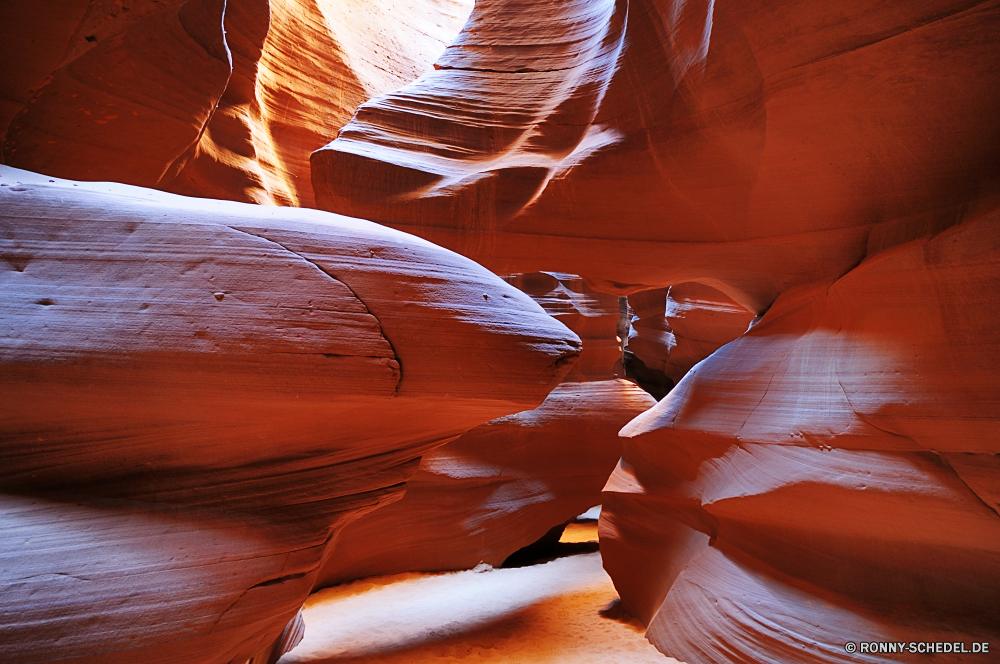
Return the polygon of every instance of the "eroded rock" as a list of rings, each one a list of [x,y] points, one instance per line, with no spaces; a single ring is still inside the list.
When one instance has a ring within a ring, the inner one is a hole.
[[[555,389],[539,408],[498,419],[475,428],[446,445],[425,454],[400,501],[357,520],[342,532],[317,583],[321,587],[363,577],[403,572],[470,569],[483,562],[498,568],[510,554],[542,537],[553,525],[564,523],[599,501],[602,489],[622,452],[617,433],[629,420],[656,403],[650,396],[629,381],[617,380],[563,383]]]
[[[310,153],[332,139],[362,101],[410,82],[426,71],[462,26],[472,5],[464,0],[425,0],[401,4],[392,0],[227,0],[135,0],[123,3],[106,0],[52,0],[41,7],[35,1],[12,0],[0,8],[0,52],[10,73],[0,85],[0,127],[2,163],[64,178],[116,181],[196,196],[273,204],[314,206],[308,163]]]
[[[605,493],[601,551],[627,608],[649,625],[649,638],[665,653],[687,661],[734,662],[847,661],[847,640],[995,640],[996,597],[975,587],[997,587],[995,456],[995,284],[1000,132],[994,119],[1000,106],[1000,56],[994,46],[1000,3],[941,0],[911,3],[773,4],[655,0],[533,3],[478,2],[468,26],[428,77],[364,104],[335,141],[313,155],[313,179],[320,206],[408,229],[501,271],[564,270],[609,293],[627,294],[689,282],[711,285],[761,321],[695,367],[659,405],[627,426],[625,454]]]
[[[622,429],[626,439],[622,461],[606,488],[600,528],[603,557],[627,608],[649,625],[647,636],[662,651],[684,661],[840,662],[848,641],[996,641],[1000,522],[995,508],[996,476],[985,469],[996,463],[1000,406],[996,403],[1000,329],[988,311],[996,311],[1000,217],[993,215],[867,260],[832,285],[784,294],[754,328],[695,367],[666,399]],[[899,655],[871,656],[872,661],[898,661]],[[905,653],[905,662],[927,656]]]
[[[628,339],[628,347],[648,368],[661,372],[675,384],[696,364],[745,332],[754,318],[751,313],[714,288],[696,283],[683,283],[666,288],[634,293],[627,298],[634,312]]]
[[[416,238],[363,221],[317,212],[187,198],[122,185],[74,183],[4,167],[0,171],[0,232],[2,309],[0,426],[4,441],[0,489],[11,531],[0,541],[4,590],[0,653],[12,662],[241,661],[271,650],[303,604],[336,531],[367,511],[399,499],[422,454],[481,422],[538,405],[568,370],[579,351],[580,340],[523,294],[470,261]]]
[[[453,441],[424,455],[401,501],[360,518],[342,531],[316,584],[323,587],[367,576],[404,572],[470,569],[482,562],[498,568],[509,556],[600,501],[601,491],[621,454],[620,428],[656,402],[631,382],[610,378],[620,350],[615,335],[618,313],[618,297],[591,291],[578,276],[556,273],[528,273],[505,277],[583,339],[581,358],[538,408],[503,417],[474,428]]]
[[[996,2],[941,0],[843,7],[798,2],[776,8],[752,3],[588,0],[524,3],[517,0],[479,1],[466,28],[438,62],[436,71],[399,90],[364,103],[336,140],[313,155],[313,180],[321,207],[409,230],[473,258],[499,273],[554,269],[582,275],[609,292],[624,293],[692,281],[711,284],[754,313],[763,313],[779,294],[796,285],[835,280],[865,258],[870,240],[888,248],[968,218],[970,203],[997,196],[999,130],[993,119],[1000,102],[1000,58],[992,43],[1000,9]]]

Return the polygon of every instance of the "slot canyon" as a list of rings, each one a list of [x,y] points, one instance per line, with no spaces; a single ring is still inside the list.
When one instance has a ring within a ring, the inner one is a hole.
[[[16,664],[346,664],[472,661],[527,664],[851,664],[1000,662],[1000,0],[1,0],[0,18],[0,661]]]

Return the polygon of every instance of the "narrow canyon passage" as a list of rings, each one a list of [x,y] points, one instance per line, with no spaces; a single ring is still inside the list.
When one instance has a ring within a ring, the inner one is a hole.
[[[1000,0],[0,0],[0,664],[253,664],[487,661],[526,664],[924,664],[983,664],[1000,658]]]
[[[501,664],[675,664],[676,660],[665,658],[643,637],[644,627],[617,608],[617,593],[601,565],[600,552],[570,554],[522,567],[503,569],[484,565],[474,570],[436,574],[404,574],[364,579],[316,592],[307,600],[303,614],[307,634],[300,644],[280,659],[278,664],[427,664],[451,661],[485,661]],[[570,524],[560,542],[597,542],[597,522]]]

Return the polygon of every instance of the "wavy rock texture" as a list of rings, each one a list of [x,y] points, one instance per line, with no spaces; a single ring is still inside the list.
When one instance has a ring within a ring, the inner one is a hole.
[[[628,301],[634,312],[628,337],[628,348],[648,367],[662,372],[676,384],[693,366],[745,332],[753,319],[752,314],[716,289],[696,283],[685,283],[662,289],[655,289],[628,295]]]
[[[8,72],[0,83],[3,161],[43,171],[265,203],[312,204],[304,154],[333,137],[358,101],[412,79],[408,85],[362,104],[337,139],[310,157],[317,205],[405,229],[478,260],[499,274],[556,271],[537,277],[540,299],[578,301],[563,273],[581,274],[592,288],[620,295],[694,281],[716,289],[761,320],[687,373],[669,397],[625,427],[624,455],[605,491],[601,551],[627,608],[648,624],[648,637],[661,651],[688,662],[853,662],[845,641],[999,640],[998,321],[1000,153],[1000,0],[948,0],[738,3],[731,0],[482,0],[431,73],[412,80],[461,23],[461,6],[442,0],[400,7],[388,3],[222,0],[82,2],[14,0],[0,6],[0,42]],[[520,412],[480,430],[516,437],[566,428],[580,387],[528,415],[565,373],[580,343],[517,291],[462,258],[370,224],[306,211],[280,211],[15,174],[23,184],[0,188],[4,259],[0,492],[12,533],[0,541],[5,586],[0,652],[11,661],[234,661],[269,659],[299,638],[297,610],[329,557],[335,533],[361,514],[399,498],[421,455],[485,421]],[[479,516],[528,507],[535,470],[513,472],[508,497],[479,451],[441,452],[419,470],[425,484],[483,487]]]
[[[339,536],[329,560],[317,579],[317,588],[368,576],[405,572],[469,569],[482,562],[499,567],[508,556],[601,501],[601,491],[622,453],[617,432],[634,417],[656,404],[654,399],[632,383],[620,380],[563,383],[537,408],[482,424],[453,441],[424,455],[401,500],[351,523]]]
[[[533,273],[505,277],[583,339],[581,356],[564,380],[538,408],[493,420],[424,455],[401,500],[352,523],[341,532],[328,562],[318,577],[317,588],[363,577],[403,572],[469,569],[483,561],[497,567],[511,554],[600,502],[602,489],[622,453],[618,431],[633,418],[651,407],[656,401],[630,382],[610,379],[620,351],[614,334],[619,316],[617,297],[591,291],[577,275]]]
[[[689,662],[856,662],[843,643],[861,640],[997,640],[997,421],[996,245],[1000,134],[1000,53],[994,46],[1000,2],[964,0],[848,4],[699,2],[638,0],[531,3],[484,0],[430,76],[362,105],[338,138],[311,158],[319,206],[407,229],[474,258],[495,271],[560,270],[580,274],[601,290],[623,294],[690,281],[711,286],[761,318],[758,325],[693,368],[665,400],[629,425],[622,463],[605,490],[601,552],[626,606],[649,625],[648,636],[664,653]]]
[[[600,528],[603,558],[627,607],[648,625],[647,637],[664,653],[688,662],[846,662],[858,659],[842,648],[847,641],[994,641],[1000,637],[1000,517],[997,512],[1000,409],[1000,329],[993,314],[1000,303],[1000,215],[993,215],[874,256],[831,285],[785,293],[754,328],[695,367],[663,402],[622,429],[626,440],[621,463],[606,487]],[[865,661],[918,661],[927,655],[871,655]]]
[[[3,593],[0,650],[5,661],[32,662],[243,662],[258,654],[261,662],[297,640],[296,613],[313,585],[336,531],[358,515],[399,498],[422,453],[487,420],[536,406],[561,379],[581,349],[579,339],[526,296],[470,261],[411,236],[363,221],[307,210],[293,210],[187,198],[121,185],[73,183],[4,167],[0,172],[0,293],[1,428],[4,440],[0,490],[6,524],[0,547]]]
[[[580,337],[583,345],[581,355],[565,378],[565,382],[578,382],[609,379],[613,375],[616,363],[621,357],[621,346],[617,336],[619,321],[621,317],[617,296],[596,291],[587,285],[579,275],[560,273],[536,272],[505,275],[504,280],[530,296],[549,314],[564,324]]]
[[[849,4],[698,2],[663,0],[582,0],[523,3],[516,0],[482,0],[464,30],[436,64],[437,71],[397,91],[365,103],[335,141],[313,155],[313,179],[320,207],[404,228],[471,257],[499,273],[554,269],[583,275],[606,290],[623,293],[691,281],[713,285],[755,313],[762,313],[778,294],[795,285],[837,278],[864,258],[871,229],[881,223],[879,241],[891,246],[969,218],[968,204],[998,193],[1000,127],[993,121],[1000,103],[1000,56],[993,43],[1000,7],[996,1],[950,0]]]
[[[186,0],[118,0],[48,0],[41,6],[33,0],[12,0],[0,8],[0,52],[11,73],[0,85],[0,127],[3,163],[60,177],[121,182],[199,196],[274,204],[313,206],[308,160],[311,152],[332,139],[362,101],[412,81],[430,67],[467,18],[471,4],[465,0],[422,0],[416,3],[398,3],[393,0]]]

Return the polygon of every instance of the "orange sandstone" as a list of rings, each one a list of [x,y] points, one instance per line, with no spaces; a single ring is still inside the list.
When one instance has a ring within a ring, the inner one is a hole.
[[[402,4],[391,0],[180,0],[119,2],[52,0],[41,6],[33,0],[9,0],[0,10],[0,50],[9,73],[0,84],[0,130],[2,163],[59,177],[116,181],[197,196],[273,204],[314,206],[308,162],[310,153],[332,139],[362,101],[411,81],[426,71],[465,21],[472,3],[462,0],[424,0]]]
[[[6,661],[151,662],[238,662],[294,645],[297,614],[339,529],[360,515],[400,498],[423,453],[487,420],[537,406],[562,378],[579,352],[580,340],[523,294],[472,262],[420,239],[367,222],[316,211],[194,199],[122,185],[74,183],[0,166],[0,315],[6,328],[0,340],[0,426],[4,440],[0,490],[7,526],[0,544],[4,593],[0,653]]]

